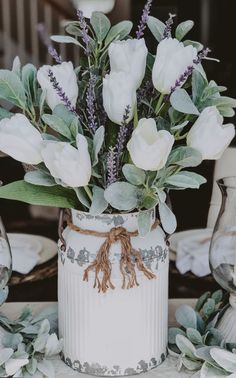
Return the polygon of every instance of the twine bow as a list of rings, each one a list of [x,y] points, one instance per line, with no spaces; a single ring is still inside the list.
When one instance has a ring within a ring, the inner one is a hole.
[[[137,282],[136,268],[140,271],[150,280],[156,278],[155,274],[154,274],[145,267],[140,252],[136,250],[132,247],[131,238],[138,236],[138,231],[130,232],[123,227],[113,228],[108,232],[99,232],[91,230],[85,230],[70,223],[68,225],[71,229],[84,235],[87,235],[105,238],[106,239],[98,251],[96,259],[92,262],[84,272],[83,281],[89,282],[89,272],[94,271],[95,273],[94,288],[98,288],[98,292],[106,293],[109,288],[114,290],[115,288],[111,281],[112,265],[109,259],[109,255],[112,244],[119,242],[121,243],[121,247],[120,270],[123,278],[122,289],[129,289],[139,285],[138,280]],[[152,225],[152,230],[156,228],[159,224],[158,220]]]

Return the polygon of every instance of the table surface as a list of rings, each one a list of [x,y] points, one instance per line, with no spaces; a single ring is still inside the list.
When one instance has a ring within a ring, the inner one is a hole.
[[[163,364],[156,368],[145,374],[142,374],[138,377],[143,378],[180,378],[189,377],[193,376],[193,373],[183,372],[177,372],[176,365],[176,359],[169,356]],[[93,378],[82,374],[75,372],[67,366],[58,358],[53,361],[55,368],[56,374],[56,378],[68,378],[72,377],[76,378]],[[190,299],[174,299],[169,301],[169,325],[172,326],[176,324],[174,315],[177,308],[182,304],[188,304],[193,306],[196,300]],[[26,303],[5,303],[1,308],[1,312],[13,320],[17,316],[26,305]],[[34,313],[37,313],[51,303],[29,303]]]

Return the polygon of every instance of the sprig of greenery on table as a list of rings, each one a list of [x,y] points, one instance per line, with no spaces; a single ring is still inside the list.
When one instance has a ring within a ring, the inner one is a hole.
[[[3,336],[0,341],[0,377],[18,377],[30,378],[28,377],[41,378],[46,377],[51,378],[55,377],[54,367],[50,360],[54,356],[60,353],[62,349],[62,341],[57,338],[58,314],[57,306],[50,306],[34,317],[30,308],[26,307],[22,312],[18,320],[12,321],[0,313],[0,325]]]
[[[217,328],[220,320],[229,306],[227,299],[223,294],[222,290],[218,290],[211,295],[209,291],[200,297],[194,309],[187,305],[182,305],[176,312],[175,316],[180,328],[169,328],[169,350],[171,355],[178,357],[178,371],[183,367],[191,371],[196,371],[201,369],[200,374],[200,378],[211,377],[235,377],[236,369],[236,343],[227,343],[223,340],[223,336]]]

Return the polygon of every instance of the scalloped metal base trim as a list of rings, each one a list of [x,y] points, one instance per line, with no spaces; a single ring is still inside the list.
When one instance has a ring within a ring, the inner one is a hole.
[[[70,358],[66,358],[62,354],[62,358],[65,364],[77,372],[95,376],[106,377],[110,376],[111,377],[131,376],[136,375],[147,372],[155,368],[165,361],[167,356],[167,352],[162,354],[159,361],[154,357],[148,363],[143,360],[137,363],[137,368],[130,368],[122,369],[117,365],[114,364],[112,368],[109,368],[98,363],[94,363],[90,364],[91,363],[86,362],[82,364],[79,360],[72,362]]]

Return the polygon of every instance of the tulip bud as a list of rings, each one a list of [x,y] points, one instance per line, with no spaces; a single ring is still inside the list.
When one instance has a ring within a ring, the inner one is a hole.
[[[183,43],[178,41],[177,39],[167,38],[160,42],[157,48],[157,52],[152,74],[153,84],[156,89],[162,94],[171,94],[171,89],[175,86],[176,82],[189,68],[193,66],[194,61],[197,57],[197,49],[190,45],[185,47]],[[185,81],[184,80],[180,82],[183,85]]]
[[[216,160],[220,158],[233,139],[235,135],[235,128],[233,124],[223,125],[223,118],[216,107],[213,106],[205,108],[193,126],[188,134],[187,139],[187,145],[198,150],[202,154],[203,160]]]
[[[61,64],[52,66],[46,65],[42,67],[38,70],[37,77],[39,83],[42,89],[46,91],[46,101],[52,111],[59,104],[65,104],[60,97],[55,89],[54,89],[49,77],[49,71],[51,71],[55,77],[59,85],[65,93],[72,105],[75,106],[77,101],[78,95],[78,88],[77,79],[76,75],[74,71],[73,64],[70,62],[64,62]]]
[[[82,187],[87,186],[90,180],[91,174],[91,161],[88,149],[88,144],[86,138],[82,135],[79,134],[77,137],[77,148],[76,148],[65,142],[48,142],[42,152],[43,159],[46,166],[49,170],[51,174],[55,179],[59,180],[62,185],[68,186],[74,188]]]
[[[36,165],[42,162],[42,158],[41,151],[43,145],[43,141],[42,137],[40,133],[29,121],[24,115],[20,114],[16,114],[9,119],[3,119],[0,123],[0,150],[6,154],[12,157],[16,160],[26,164],[32,164]]]
[[[138,39],[130,39],[128,40],[112,42],[109,48],[110,66],[111,64],[111,72],[125,72],[128,76],[132,76],[134,80],[136,89],[140,87],[142,82],[145,75],[146,67],[146,63],[148,51],[144,39],[136,40]]]
[[[150,118],[151,119],[141,119],[138,124],[137,128],[133,132],[132,137],[128,143],[127,147],[133,162],[137,167],[147,171],[157,171],[163,168],[165,165],[174,143],[174,138],[172,134],[165,130],[157,131],[157,128],[155,120]]]
[[[118,73],[114,72],[104,78],[103,83],[103,102],[104,108],[110,120],[116,124],[121,125],[122,123],[125,112],[128,105],[130,108],[129,117],[127,121],[128,122],[132,119],[134,115],[134,111],[137,101],[136,90],[133,79],[123,72]]]

